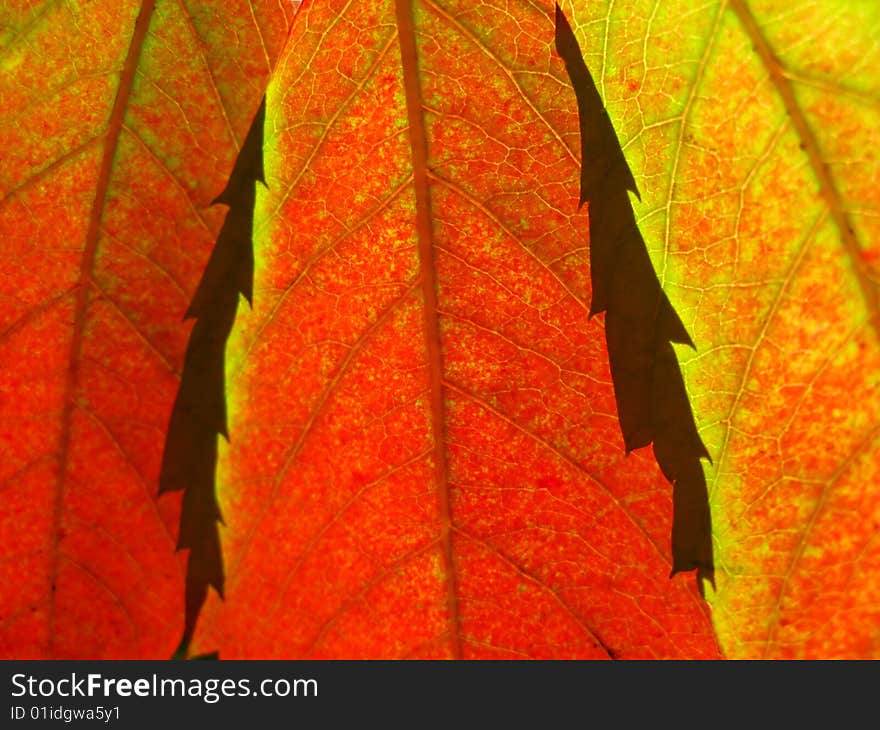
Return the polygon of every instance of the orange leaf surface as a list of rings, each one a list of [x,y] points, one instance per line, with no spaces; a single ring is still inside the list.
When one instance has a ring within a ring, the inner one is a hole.
[[[797,4],[774,0],[563,0],[441,0],[216,1],[7,0],[0,5],[0,566],[0,657],[157,657],[219,651],[221,658],[519,658],[880,658],[880,114],[880,3],[837,0]]]
[[[601,316],[590,319],[589,220],[578,208],[580,135],[575,93],[554,44],[554,4],[545,2],[490,3],[450,0],[305,3],[268,94],[265,163],[268,190],[258,196],[253,310],[240,310],[228,352],[229,444],[221,448],[218,483],[226,573],[225,602],[211,594],[196,629],[193,651],[219,650],[222,657],[419,657],[508,658],[541,657],[714,657],[718,654],[707,613],[689,575],[670,579],[672,491],[650,451],[624,452]]]
[[[0,477],[4,506],[0,523],[3,592],[0,598],[0,654],[4,657],[169,657],[181,636],[183,593],[182,570],[174,551],[180,500],[155,496],[162,443],[183,360],[187,331],[179,323],[225,213],[222,208],[208,209],[227,179],[238,147],[262,96],[271,65],[283,46],[294,5],[274,2],[98,1],[85,4],[15,0],[0,7],[0,254],[5,262],[0,283]]]
[[[711,498],[716,590],[706,587],[715,629],[725,656],[737,658],[864,658],[880,656],[880,356],[878,292],[880,243],[880,85],[876,69],[880,60],[880,4],[839,0],[794,5],[780,0],[734,0],[705,3],[636,1],[569,4],[575,29],[643,195],[633,206],[665,290],[698,348],[678,350],[696,418],[713,464],[704,463]]]

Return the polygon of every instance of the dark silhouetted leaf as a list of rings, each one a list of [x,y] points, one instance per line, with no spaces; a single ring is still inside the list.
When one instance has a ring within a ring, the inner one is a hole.
[[[582,159],[580,202],[589,204],[590,268],[592,286],[591,315],[604,312],[607,342],[619,418],[627,452],[653,443],[654,453],[663,472],[673,485],[672,573],[698,569],[698,578],[712,579],[713,569],[710,514],[706,482],[700,459],[709,457],[697,430],[672,342],[694,345],[661,287],[635,219],[628,192],[639,193],[610,121],[565,15],[556,5],[556,47],[564,61],[576,93],[580,124]]]
[[[169,423],[160,476],[160,492],[184,490],[178,549],[189,549],[186,583],[186,610],[184,644],[188,643],[209,585],[223,595],[223,565],[218,530],[222,518],[215,495],[215,478],[218,435],[228,437],[226,406],[225,349],[238,307],[240,295],[252,302],[254,258],[252,236],[257,182],[264,182],[262,151],[265,102],[264,98],[253,121],[226,187],[214,202],[230,206],[215,246],[186,316],[196,319],[187,349],[181,383]]]

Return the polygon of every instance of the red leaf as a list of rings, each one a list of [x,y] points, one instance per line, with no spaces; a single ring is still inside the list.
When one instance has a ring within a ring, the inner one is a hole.
[[[221,657],[635,657],[718,656],[709,622],[691,579],[669,579],[671,490],[650,453],[624,454],[600,317],[589,319],[588,220],[578,209],[578,108],[563,63],[554,50],[554,5],[517,2],[509,12],[489,3],[431,3],[387,2],[305,3],[268,98],[266,169],[269,192],[259,198],[254,309],[240,311],[229,350],[230,444],[220,450],[219,497],[226,526],[221,533],[227,565],[226,602],[210,597],[196,631],[194,651],[219,650]]]
[[[4,155],[0,188],[0,253],[7,265],[0,287],[0,468],[4,502],[0,536],[4,589],[0,603],[0,655],[8,657],[170,657],[182,629],[182,574],[173,550],[179,501],[156,498],[160,453],[187,339],[179,322],[223,217],[220,209],[206,209],[226,181],[239,143],[262,95],[272,58],[279,54],[294,7],[273,2],[123,2],[105,0],[84,6],[50,1],[2,10],[3,68],[0,77],[0,146]]]

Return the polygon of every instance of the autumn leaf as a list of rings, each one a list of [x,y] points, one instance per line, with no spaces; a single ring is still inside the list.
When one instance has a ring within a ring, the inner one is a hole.
[[[880,425],[879,79],[880,5],[849,0],[793,5],[774,0],[627,0],[503,0],[324,0],[305,3],[285,44],[296,4],[16,0],[0,6],[0,293],[0,466],[2,578],[0,655],[12,657],[168,657],[185,629],[181,652],[237,657],[735,657],[880,657]],[[264,111],[256,111],[278,56]]]
[[[642,195],[633,205],[663,286],[698,348],[696,353],[678,349],[695,415],[714,465],[705,464],[712,514],[717,591],[707,593],[720,646],[728,657],[868,658],[880,656],[880,544],[877,539],[880,522],[880,347],[878,343],[878,271],[880,206],[878,40],[880,5],[831,1],[798,5],[772,1],[656,4],[638,1],[627,3],[565,3]]]
[[[0,290],[0,478],[4,503],[0,527],[4,590],[0,599],[0,655],[7,657],[170,657],[182,631],[183,578],[175,552],[179,499],[156,497],[163,438],[183,361],[187,330],[180,322],[224,217],[224,208],[208,206],[224,187],[238,148],[262,96],[272,61],[281,50],[295,6],[270,2],[107,1],[63,3],[49,1],[4,3],[0,11],[0,249],[4,264]]]
[[[672,490],[649,449],[625,456],[601,317],[591,318],[587,211],[579,211],[580,135],[576,95],[556,48],[554,4],[514,3],[508,11],[484,3],[304,2],[267,99],[265,166],[268,190],[258,192],[253,310],[240,309],[228,348],[229,444],[222,444],[218,483],[226,577],[223,602],[212,592],[199,620],[192,651],[219,650],[221,657],[717,657],[708,617],[691,578],[670,579]]]

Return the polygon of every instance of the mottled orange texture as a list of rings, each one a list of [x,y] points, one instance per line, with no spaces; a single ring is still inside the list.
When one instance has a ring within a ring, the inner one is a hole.
[[[162,442],[182,363],[188,328],[180,323],[224,213],[209,204],[226,182],[240,141],[259,102],[272,65],[286,40],[293,4],[272,2],[161,0],[142,2],[103,0],[82,4],[45,1],[4,3],[0,13],[0,253],[0,486],[4,503],[0,523],[0,656],[7,658],[159,658],[171,656],[182,630],[183,572],[174,551],[179,499],[155,497]]]
[[[725,656],[732,658],[879,658],[880,652],[880,293],[876,256],[880,242],[880,75],[880,3],[837,0],[793,4],[784,0],[719,0],[696,6],[688,0],[633,0],[629,2],[566,0],[579,40],[604,96],[643,198],[635,207],[666,291],[697,344],[697,351],[679,350],[696,420],[714,463],[705,465],[712,510],[717,590],[706,590],[716,632]]]
[[[219,651],[221,657],[326,658],[710,658],[719,656],[707,613],[690,574],[670,579],[671,490],[648,449],[624,455],[600,316],[589,319],[588,213],[578,210],[580,159],[576,100],[555,48],[553,2],[447,0],[405,1],[304,2],[268,96],[266,166],[268,190],[258,201],[254,309],[240,312],[229,348],[230,443],[222,449],[218,475],[227,566],[226,601],[208,597],[191,651]],[[415,49],[419,67],[406,61]]]

